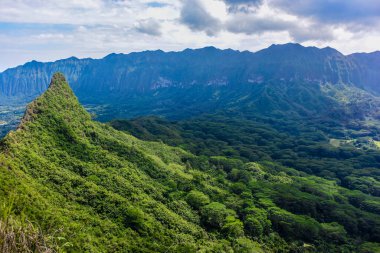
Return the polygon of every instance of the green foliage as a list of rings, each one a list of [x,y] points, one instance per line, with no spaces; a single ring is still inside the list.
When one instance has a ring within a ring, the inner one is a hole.
[[[363,243],[359,248],[359,253],[373,253],[380,252],[380,243],[376,243],[366,242],[367,243]]]
[[[371,150],[365,151],[348,146],[335,148],[329,144],[329,138],[347,133],[347,126],[340,125],[338,121],[321,122],[307,120],[303,121],[299,119],[279,117],[276,121],[269,117],[253,116],[248,110],[237,116],[230,112],[223,112],[176,122],[170,122],[163,119],[148,118],[149,126],[145,123],[144,118],[130,121],[133,126],[129,126],[124,129],[144,139],[153,129],[158,129],[161,125],[165,127],[165,132],[160,131],[158,137],[151,133],[148,138],[183,147],[197,155],[202,155],[202,159],[191,160],[191,165],[211,174],[217,179],[218,183],[227,186],[226,190],[234,196],[218,196],[208,192],[211,202],[215,200],[234,210],[243,223],[245,236],[266,241],[270,248],[308,250],[354,251],[358,249],[358,242],[362,240],[379,241],[379,200],[377,192],[377,185],[380,180],[380,175],[375,168],[380,160],[379,151]],[[290,243],[286,246],[282,243],[277,244],[273,242],[272,233],[277,233]],[[304,248],[298,241],[303,241],[312,246]],[[134,127],[139,127],[145,134],[134,132]],[[114,121],[118,123],[117,127],[124,126],[123,121]],[[176,138],[166,136],[167,131]],[[315,132],[315,126],[322,130]],[[208,220],[202,215],[202,221]],[[298,170],[290,169],[290,165]]]
[[[380,129],[375,124],[364,121],[350,119],[350,124],[329,115],[321,118],[317,117],[301,117],[287,114],[282,111],[272,114],[255,113],[251,107],[233,108],[212,114],[199,116],[175,122],[153,117],[141,118],[129,121],[117,120],[110,123],[114,127],[131,133],[140,138],[150,140],[159,140],[171,145],[179,146],[195,154],[211,157],[212,164],[230,174],[230,179],[234,181],[239,172],[243,162],[272,161],[308,173],[336,181],[344,187],[380,197],[379,189],[380,175],[376,169],[380,161],[380,153],[378,149],[365,150],[352,146],[336,147],[331,144],[330,140],[336,138],[355,138],[359,131],[365,132],[368,138],[374,139],[379,138]],[[159,131],[158,136],[154,135],[160,127],[166,128],[165,132]],[[234,159],[227,160],[226,157]]]
[[[339,224],[335,222],[331,223],[322,223],[322,229],[321,233],[330,241],[334,242],[337,244],[345,243],[345,242],[347,238],[347,233],[342,225]]]
[[[186,200],[193,208],[198,209],[205,205],[209,204],[210,202],[210,200],[208,196],[201,192],[196,190],[191,190],[187,195]]]
[[[123,221],[124,225],[133,229],[141,233],[148,233],[149,231],[149,221],[146,220],[144,212],[139,209],[140,208],[132,207],[128,207],[122,217],[123,217]]]
[[[225,205],[217,202],[213,202],[203,207],[201,211],[202,217],[202,221],[207,225],[214,228],[222,228],[226,222],[227,217],[231,215],[232,216],[236,215],[234,211],[230,209],[227,209]]]
[[[247,215],[244,221],[244,225],[247,232],[247,233],[253,237],[260,237],[263,235],[264,229],[261,223],[255,216],[251,215]]]
[[[281,234],[286,237],[302,238],[304,240],[309,242],[314,240],[318,237],[320,228],[321,225],[313,219],[307,216],[303,216],[295,215],[287,211],[276,208],[269,209],[269,216],[272,223],[275,229]]]
[[[238,219],[233,216],[227,216],[225,219],[224,225],[222,226],[222,230],[224,234],[225,234],[229,237],[236,238],[242,237],[244,234],[244,227],[242,222]]]
[[[235,252],[244,253],[263,253],[265,252],[260,246],[257,242],[253,242],[253,241],[243,237],[239,238],[235,241],[235,243],[234,248]]]
[[[256,132],[249,128],[241,132],[242,136],[224,126],[224,117],[204,129],[198,128],[200,124],[187,125],[190,138],[195,138],[191,143],[181,132],[171,133],[172,127],[162,129],[161,134],[175,137],[173,141],[186,140],[177,144],[199,155],[194,155],[180,148],[167,146],[161,142],[143,141],[109,126],[92,121],[89,115],[80,105],[62,76],[56,74],[47,92],[30,104],[18,130],[10,133],[0,142],[0,203],[4,203],[3,220],[10,216],[22,229],[26,220],[38,227],[34,232],[47,238],[61,238],[46,241],[48,247],[70,252],[329,252],[357,252],[375,249],[380,238],[380,217],[378,213],[379,198],[338,185],[336,178],[329,180],[283,166],[287,162],[302,155],[294,145],[302,143],[310,159],[301,162],[315,161],[311,154],[339,155],[340,159],[332,158],[342,169],[346,164],[345,159],[358,158],[353,164],[357,166],[359,162],[372,164],[377,160],[373,155],[367,162],[359,151],[336,150],[318,146],[318,152],[312,140],[323,140],[323,134],[318,133],[293,145],[284,133],[276,132],[278,138],[285,140],[282,145],[265,146],[275,141],[271,129],[260,127]],[[357,169],[353,176],[366,175],[370,177],[375,175],[374,169]],[[248,127],[249,123],[229,122],[233,126]],[[329,171],[337,175],[345,171],[333,167]],[[319,166],[326,168],[336,163],[327,163]],[[280,147],[284,152],[284,157],[279,153]],[[275,147],[272,153],[264,153]],[[339,179],[350,174],[339,175]]]

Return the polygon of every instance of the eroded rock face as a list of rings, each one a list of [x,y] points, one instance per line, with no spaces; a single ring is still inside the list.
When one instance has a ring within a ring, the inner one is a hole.
[[[33,61],[21,66],[7,70],[0,74],[0,94],[10,97],[14,96],[23,97],[31,97],[39,95],[46,90],[54,73],[58,71],[65,73],[69,77],[68,80],[74,82],[84,73],[83,70],[91,60],[85,59],[80,60],[76,58],[68,58],[68,59],[56,61],[57,62],[44,63]]]

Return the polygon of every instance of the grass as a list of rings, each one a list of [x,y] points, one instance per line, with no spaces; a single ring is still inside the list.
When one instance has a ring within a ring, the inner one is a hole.
[[[3,253],[33,252],[38,252],[49,253],[58,252],[58,249],[56,245],[51,246],[51,237],[45,237],[41,230],[35,228],[32,223],[28,222],[22,225],[18,224],[12,217],[8,217],[8,219],[4,221],[0,220],[0,252]]]
[[[13,203],[12,200],[9,206],[4,203],[0,207],[0,253],[36,252],[47,253],[61,252],[62,248],[57,245],[64,242],[64,238],[60,237],[55,237],[53,234],[45,235],[40,228],[25,218],[21,218],[19,217],[15,219],[12,214]],[[62,246],[64,247],[69,246],[69,242]],[[59,234],[60,230],[56,232]]]

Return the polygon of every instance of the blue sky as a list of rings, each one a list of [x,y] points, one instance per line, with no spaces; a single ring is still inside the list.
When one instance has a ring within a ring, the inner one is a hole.
[[[255,51],[273,44],[292,42],[321,47],[331,46],[346,54],[354,52],[368,52],[380,50],[380,0],[201,0],[65,0],[1,0],[0,5],[0,71],[32,60],[51,61],[72,56],[100,58],[112,52],[125,53],[136,51],[160,49],[167,51],[174,51],[211,45],[216,47]]]

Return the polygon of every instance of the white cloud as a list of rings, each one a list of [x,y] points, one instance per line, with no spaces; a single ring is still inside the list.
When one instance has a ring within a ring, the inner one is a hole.
[[[161,34],[161,24],[156,20],[151,18],[149,19],[139,20],[136,25],[135,27],[137,31],[148,35],[155,36],[160,36]]]
[[[221,29],[221,21],[217,18],[212,16],[212,14],[208,12],[201,2],[202,1],[196,0],[184,0],[184,3],[181,9],[180,16],[180,22],[189,27],[193,31],[204,31],[207,35],[212,36],[217,35]]]

